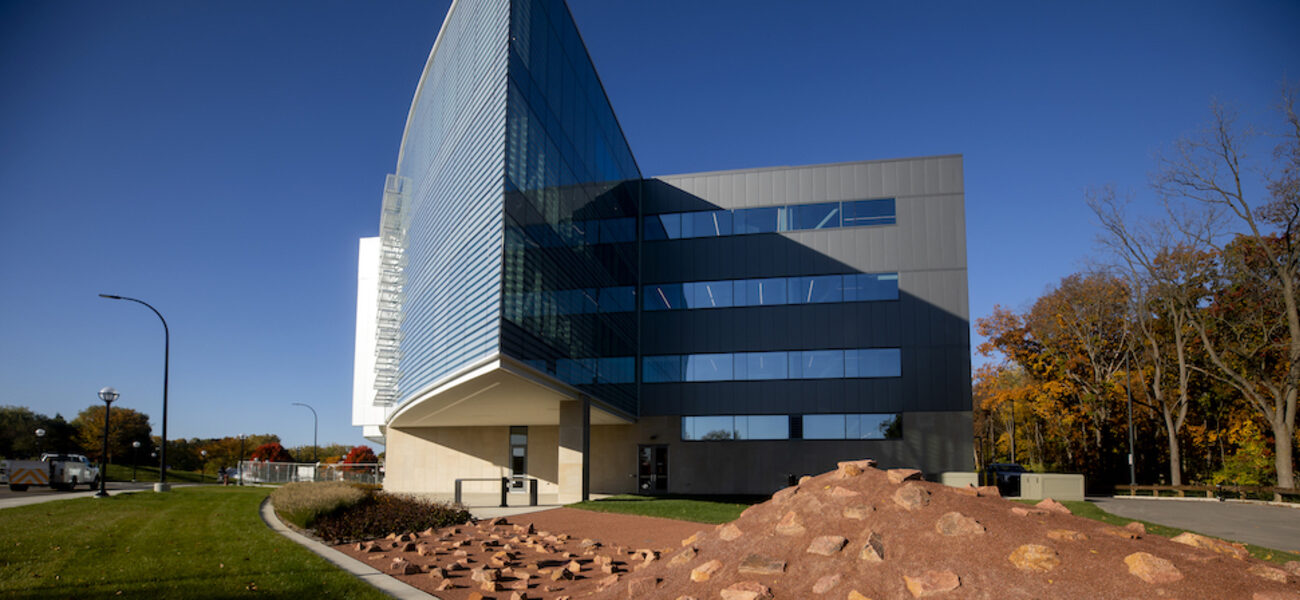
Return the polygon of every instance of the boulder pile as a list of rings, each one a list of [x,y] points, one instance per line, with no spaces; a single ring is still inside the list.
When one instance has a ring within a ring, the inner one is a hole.
[[[798,485],[778,491],[770,500],[747,509],[737,520],[690,536],[661,560],[637,566],[593,598],[662,598],[670,600],[862,599],[963,598],[1193,599],[1300,600],[1300,564],[1276,565],[1251,558],[1242,546],[1189,533],[1170,539],[1148,535],[1140,523],[1117,527],[1071,515],[1065,506],[1049,499],[1031,507],[999,498],[995,488],[954,488],[920,480],[920,472],[906,469],[877,470],[873,460],[842,462],[836,471],[801,480]]]

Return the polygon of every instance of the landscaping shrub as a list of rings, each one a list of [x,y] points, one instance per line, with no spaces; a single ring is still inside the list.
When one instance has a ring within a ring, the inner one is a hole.
[[[281,518],[303,528],[310,528],[322,518],[335,512],[358,504],[368,496],[368,492],[343,482],[298,482],[285,485],[275,490],[270,496],[274,508]]]
[[[427,501],[415,497],[377,493],[352,507],[322,517],[315,522],[314,529],[317,535],[323,539],[344,542],[382,537],[390,533],[403,533],[464,523],[471,519],[469,512],[453,505]]]

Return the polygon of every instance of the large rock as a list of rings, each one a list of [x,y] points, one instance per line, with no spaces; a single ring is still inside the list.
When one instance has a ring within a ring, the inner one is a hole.
[[[1056,529],[1052,530],[1049,530],[1046,534],[1048,538],[1059,541],[1084,541],[1089,539],[1087,535],[1078,531],[1063,529]]]
[[[718,560],[714,559],[709,561],[694,568],[691,573],[690,577],[693,582],[701,582],[709,580],[717,571],[721,569],[722,563]]]
[[[747,581],[743,581],[731,585],[721,590],[720,595],[723,600],[770,600],[774,597],[772,591],[766,586],[757,582]]]
[[[875,532],[869,532],[865,541],[859,553],[859,559],[868,562],[877,563],[884,561],[883,542],[881,536]]]
[[[929,504],[929,499],[930,493],[920,486],[913,484],[908,484],[898,489],[892,497],[895,504],[907,510],[911,511],[918,510]]]
[[[743,536],[743,531],[732,523],[728,523],[719,530],[719,538],[724,541],[732,541]]]
[[[1249,553],[1243,545],[1204,536],[1190,532],[1185,532],[1172,538],[1171,541],[1190,546],[1209,550],[1243,560],[1249,557]]]
[[[927,597],[954,590],[960,586],[960,578],[951,571],[936,571],[930,570],[916,576],[904,576],[904,582],[909,592],[916,598]]]
[[[1066,515],[1072,514],[1070,510],[1067,507],[1051,498],[1046,498],[1035,505],[1035,508]]]
[[[918,480],[921,476],[921,471],[914,469],[889,469],[886,473],[888,479],[891,483],[898,484],[910,480]]]
[[[1182,573],[1168,560],[1143,552],[1137,552],[1127,556],[1124,560],[1131,574],[1149,583],[1156,584],[1172,583],[1183,579]]]
[[[1061,563],[1059,556],[1055,550],[1046,546],[1035,544],[1025,544],[1013,551],[1007,559],[1021,571],[1045,572],[1053,570]]]
[[[786,566],[785,562],[766,556],[758,554],[752,554],[743,559],[737,570],[743,574],[773,575],[783,573]]]
[[[804,534],[806,530],[798,513],[791,511],[787,511],[775,528],[776,533],[787,536],[796,536]]]
[[[838,586],[842,578],[840,574],[833,574],[820,577],[815,583],[812,589],[813,593],[818,594],[823,594]]]
[[[1257,564],[1248,568],[1247,572],[1258,577],[1281,583],[1286,583],[1288,578],[1287,572],[1282,569],[1277,568],[1262,564]]]
[[[829,535],[816,537],[807,548],[805,552],[816,554],[823,556],[831,556],[837,553],[844,547],[847,542],[846,538],[842,536]]]
[[[979,524],[974,518],[964,515],[959,512],[947,512],[936,523],[935,529],[941,534],[947,536],[955,536],[981,534],[985,533],[985,527]]]

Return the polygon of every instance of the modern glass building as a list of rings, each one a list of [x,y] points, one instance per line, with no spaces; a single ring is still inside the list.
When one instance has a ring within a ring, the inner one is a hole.
[[[532,478],[565,503],[595,492],[765,493],[784,485],[789,475],[825,471],[842,459],[868,457],[933,473],[972,468],[971,406],[962,160],[951,156],[645,177],[636,164],[569,11],[562,0],[454,0],[434,46],[412,102],[395,172],[385,181],[379,237],[361,239],[353,422],[387,449],[387,488],[399,491],[450,493],[457,478]]]

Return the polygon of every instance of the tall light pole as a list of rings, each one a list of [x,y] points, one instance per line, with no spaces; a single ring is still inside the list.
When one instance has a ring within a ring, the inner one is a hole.
[[[1128,458],[1130,478],[1130,486],[1136,486],[1135,475],[1134,434],[1132,416],[1132,406],[1131,377],[1129,369],[1129,359],[1127,353],[1125,359],[1126,383],[1128,428],[1128,443],[1129,449]]]
[[[201,472],[200,483],[204,483],[206,466],[206,458],[208,453],[205,449],[200,451],[201,457]]]
[[[314,420],[313,443],[313,462],[317,462],[317,442],[318,422],[316,410],[305,403],[295,402],[291,404],[305,407],[312,411]]]
[[[246,434],[240,434],[239,437],[241,445],[239,458],[237,462],[238,473],[239,475],[238,485],[242,486],[243,475],[242,464],[244,460],[245,444]]]
[[[137,464],[138,466],[137,455],[138,450],[141,446],[141,443],[137,440],[132,442],[132,457],[133,461],[132,480],[133,483],[137,481]]]
[[[167,428],[168,388],[169,364],[169,329],[165,320],[158,310],[142,300],[115,295],[99,294],[100,297],[111,299],[132,301],[143,305],[150,309],[160,320],[164,328],[165,338],[162,423],[160,456],[160,480],[154,487],[156,492],[164,492],[170,489],[167,483],[167,462],[166,458]]]
[[[107,474],[107,468],[109,433],[111,403],[119,398],[120,394],[112,387],[104,387],[98,393],[98,397],[105,402],[106,408],[104,422],[103,451],[101,458],[101,465],[99,478],[100,482],[99,491],[93,496],[99,498],[105,498],[109,497],[106,491],[105,483]]]

